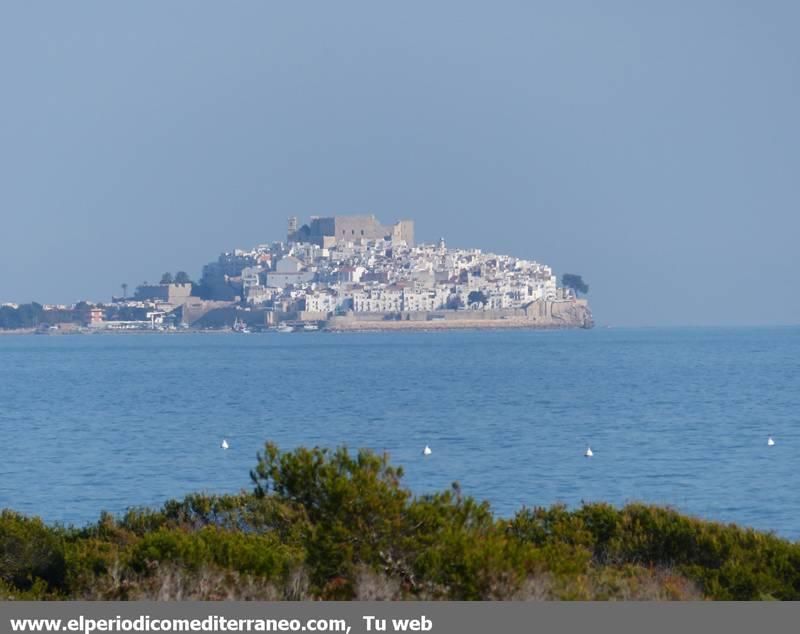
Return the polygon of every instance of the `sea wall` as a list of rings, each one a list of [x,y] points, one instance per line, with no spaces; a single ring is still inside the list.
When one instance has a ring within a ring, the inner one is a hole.
[[[386,313],[350,313],[346,315],[333,317],[326,322],[326,329],[333,331],[396,330],[434,330],[476,328],[591,328],[594,324],[587,300],[581,299],[555,300],[554,301],[538,300],[523,308],[502,310],[451,310]]]

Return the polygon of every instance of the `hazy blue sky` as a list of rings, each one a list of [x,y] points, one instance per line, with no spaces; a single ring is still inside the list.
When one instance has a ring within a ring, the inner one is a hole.
[[[538,259],[563,272],[583,273],[598,322],[617,325],[800,323],[797,238],[800,227],[800,2],[570,2],[547,2],[316,2],[100,2],[2,3],[0,13],[0,301],[107,299],[125,282],[155,281],[164,270],[184,269],[194,276],[221,251],[283,238],[288,215],[375,213],[380,219],[414,218],[420,241],[445,237],[451,246],[477,247]]]

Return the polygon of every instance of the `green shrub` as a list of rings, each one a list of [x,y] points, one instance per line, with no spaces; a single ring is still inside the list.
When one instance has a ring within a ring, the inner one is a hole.
[[[181,529],[159,529],[146,535],[130,550],[129,559],[131,569],[141,573],[165,563],[178,564],[190,570],[196,570],[208,565],[245,573],[250,573],[269,579],[285,578],[291,570],[302,562],[302,556],[296,550],[281,543],[273,536],[227,531],[209,525],[196,532],[187,532]]]
[[[66,575],[66,567],[62,538],[55,529],[49,528],[38,518],[28,518],[4,509],[0,514],[0,580],[22,591],[32,590],[39,579],[55,592],[63,587]]]
[[[67,571],[67,586],[71,592],[81,593],[90,588],[97,578],[107,575],[120,563],[120,547],[113,542],[93,537],[88,537],[68,541],[65,545],[65,556]]]
[[[390,547],[396,535],[403,532],[405,525],[404,513],[411,494],[400,486],[402,469],[390,466],[387,457],[363,450],[352,456],[345,447],[335,450],[302,448],[290,453],[281,453],[274,444],[268,443],[263,454],[259,454],[257,467],[251,472],[256,498],[276,497],[308,518],[303,537],[313,581],[318,588],[328,588],[330,597],[349,598],[354,592],[353,581],[359,564],[376,564]]]
[[[283,501],[274,496],[261,496],[245,493],[234,495],[217,495],[196,494],[187,496],[184,500],[167,502],[159,515],[164,519],[162,525],[196,530],[206,526],[215,526],[229,530],[236,530],[248,533],[273,533],[279,537],[282,542],[299,545],[307,528],[307,515],[304,509],[298,505]]]
[[[350,598],[493,599],[681,599],[705,597],[715,599],[800,599],[800,545],[760,532],[684,516],[670,509],[635,503],[619,509],[607,504],[587,504],[573,510],[559,504],[549,508],[524,508],[508,521],[494,516],[488,504],[460,494],[459,488],[415,498],[401,485],[402,471],[371,451],[300,449],[285,453],[268,443],[251,475],[256,490],[234,495],[197,494],[166,503],[160,510],[132,509],[119,519],[104,513],[98,522],[79,530],[46,527],[40,520],[5,511],[0,514],[0,598],[201,599]]]

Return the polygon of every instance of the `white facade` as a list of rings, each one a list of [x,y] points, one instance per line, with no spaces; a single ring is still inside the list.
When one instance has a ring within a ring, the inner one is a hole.
[[[312,312],[331,313],[337,310],[339,303],[339,298],[337,294],[333,293],[312,293],[306,295],[305,299],[306,305],[306,310]]]
[[[252,303],[280,302],[284,305],[302,301],[309,312],[331,313],[347,305],[357,312],[427,312],[445,309],[452,295],[459,297],[461,306],[469,310],[519,309],[541,299],[553,300],[562,296],[551,268],[535,261],[473,249],[450,249],[442,239],[438,244],[411,247],[382,240],[359,240],[332,244],[328,247],[302,243],[263,245],[252,251],[237,250],[224,256],[250,262],[241,269],[242,294]],[[469,294],[481,292],[486,301],[469,304]],[[274,261],[274,271],[269,268]]]

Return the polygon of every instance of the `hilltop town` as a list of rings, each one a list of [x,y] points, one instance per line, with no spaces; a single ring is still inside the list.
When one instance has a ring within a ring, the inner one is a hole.
[[[591,327],[593,323],[587,301],[577,296],[582,286],[560,287],[551,268],[535,261],[473,249],[448,248],[443,238],[434,244],[416,244],[412,219],[383,226],[374,215],[356,216],[312,217],[308,223],[299,226],[297,218],[289,218],[286,240],[223,253],[216,260],[204,266],[200,280],[194,283],[186,273],[164,274],[159,284],[141,284],[129,298],[126,288],[108,304],[81,303],[74,306],[0,306],[0,327],[12,317],[10,311],[26,310],[27,324],[21,316],[17,324],[42,332],[138,330],[225,329],[246,332],[258,329],[301,330],[378,330],[495,327],[553,328],[558,327]]]

